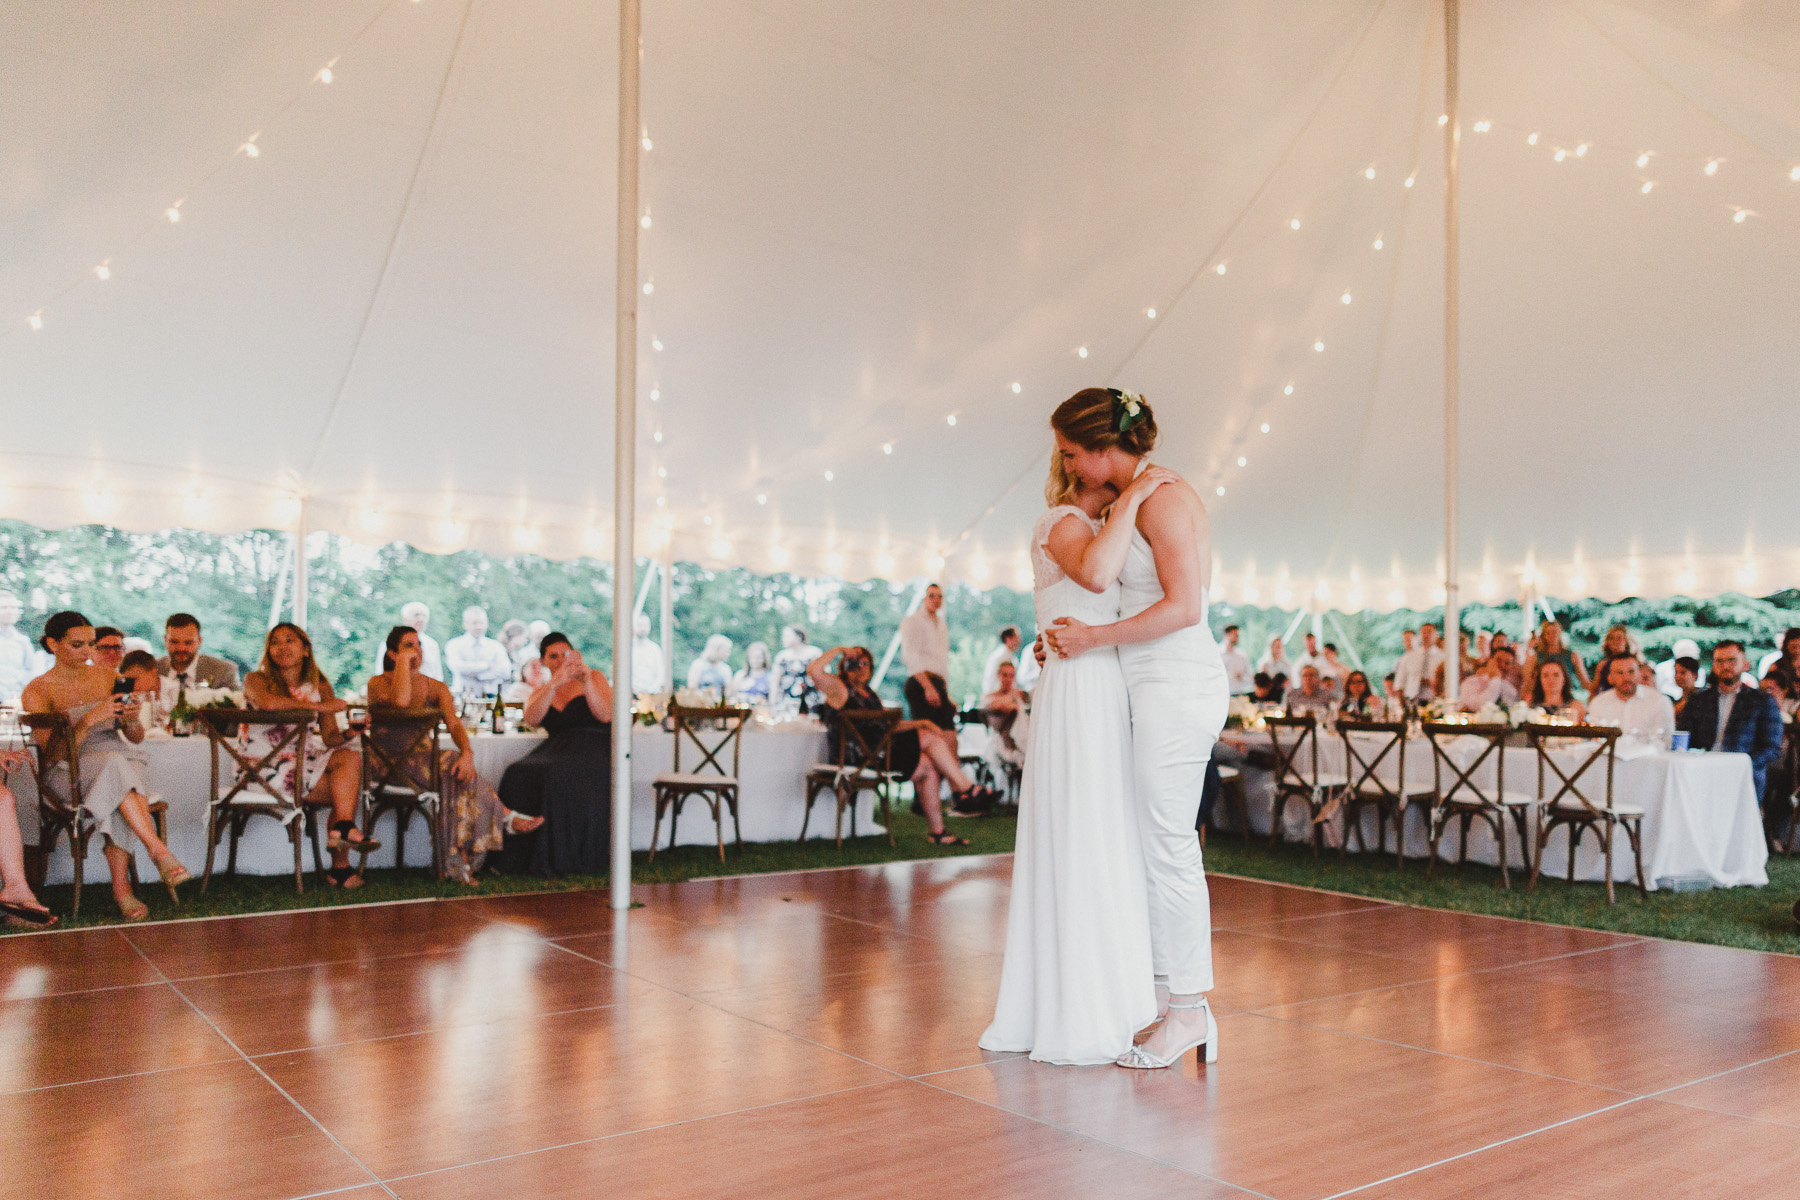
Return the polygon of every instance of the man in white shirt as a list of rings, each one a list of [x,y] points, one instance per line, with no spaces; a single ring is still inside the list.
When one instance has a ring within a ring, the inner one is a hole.
[[[1306,633],[1304,637],[1304,652],[1294,659],[1294,665],[1297,670],[1303,670],[1309,665],[1320,669],[1322,679],[1324,675],[1323,667],[1325,660],[1319,649],[1317,638],[1313,633]]]
[[[1016,674],[1017,660],[1021,639],[1018,626],[1008,625],[999,632],[999,644],[989,655],[984,666],[982,687],[983,695],[994,692],[999,687],[999,668],[1002,663],[1013,663]]]
[[[1228,676],[1230,693],[1234,695],[1248,695],[1253,689],[1254,669],[1248,657],[1239,647],[1240,627],[1234,624],[1226,627],[1224,631],[1225,640],[1220,650]]]
[[[444,658],[453,676],[453,688],[458,695],[486,695],[498,692],[512,677],[513,664],[504,646],[497,640],[486,636],[489,622],[485,610],[478,606],[469,606],[463,613],[464,634],[450,640],[444,648]]]
[[[400,611],[400,624],[411,627],[417,632],[421,649],[420,674],[440,680],[444,678],[440,645],[437,640],[426,633],[430,623],[430,608],[424,603],[417,600],[404,604]],[[385,636],[376,643],[374,670],[378,674],[384,672]]]
[[[944,595],[940,586],[933,582],[926,589],[920,607],[900,622],[901,658],[910,683],[915,684],[928,707],[938,708],[947,702],[938,682],[948,678],[949,634],[943,610]]]
[[[1460,684],[1458,702],[1465,712],[1476,712],[1492,703],[1512,704],[1520,700],[1518,689],[1507,676],[1512,663],[1512,652],[1510,647],[1503,646],[1492,651],[1479,667],[1475,675]]]
[[[1436,626],[1428,623],[1419,627],[1419,645],[1414,645],[1411,631],[1403,631],[1403,641],[1406,648],[1395,667],[1396,682],[1401,694],[1414,702],[1428,701],[1436,696],[1435,682],[1437,669],[1444,661],[1444,650],[1438,645]]]
[[[1627,735],[1657,747],[1666,747],[1675,728],[1675,716],[1672,702],[1658,691],[1640,685],[1639,661],[1632,656],[1612,659],[1609,668],[1609,687],[1593,698],[1588,707],[1589,723],[1618,726]]]
[[[17,596],[9,592],[0,591],[0,703],[17,704],[25,686],[35,674],[35,648],[29,637],[15,628],[22,616],[22,605]]]
[[[666,675],[664,658],[661,646],[650,638],[651,622],[648,614],[640,612],[634,615],[632,654],[632,686],[635,694],[656,694],[664,691],[668,682]]]

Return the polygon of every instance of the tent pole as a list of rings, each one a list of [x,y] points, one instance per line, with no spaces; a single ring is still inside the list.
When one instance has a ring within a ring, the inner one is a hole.
[[[285,550],[282,563],[278,569],[269,617],[268,628],[272,629],[281,619],[282,610],[287,601],[287,589],[292,568],[296,543],[291,534]]]
[[[666,548],[660,567],[660,622],[661,640],[664,664],[662,691],[673,695],[673,628],[673,588],[672,584],[673,556],[672,544]]]
[[[1444,406],[1445,521],[1444,698],[1453,702],[1458,696],[1460,681],[1460,602],[1458,581],[1459,433],[1459,366],[1458,155],[1460,136],[1459,107],[1459,0],[1444,0],[1446,69],[1445,84],[1447,122],[1445,126],[1445,386]]]
[[[620,0],[615,387],[615,460],[613,610],[613,756],[610,893],[611,908],[622,911],[631,905],[631,808],[633,795],[632,746],[634,719],[631,661],[634,614],[627,601],[633,594],[635,514],[635,435],[638,263],[638,218],[640,19],[638,0]]]
[[[306,547],[308,532],[308,501],[301,497],[293,533],[293,581],[292,614],[293,623],[303,629],[307,626],[308,614],[309,580]]]

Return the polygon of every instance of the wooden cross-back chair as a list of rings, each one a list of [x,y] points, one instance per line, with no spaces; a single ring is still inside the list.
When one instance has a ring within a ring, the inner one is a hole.
[[[365,807],[363,834],[365,843],[372,842],[377,822],[387,811],[396,813],[395,866],[404,866],[404,836],[414,814],[423,817],[430,840],[432,868],[436,879],[444,879],[445,865],[443,824],[446,818],[440,741],[443,730],[442,710],[434,706],[417,707],[371,706],[362,736],[362,791]],[[362,874],[371,847],[360,847],[357,873]]]
[[[1339,720],[1336,727],[1344,748],[1346,772],[1344,811],[1345,827],[1339,857],[1346,856],[1353,831],[1361,849],[1366,852],[1367,846],[1361,819],[1364,808],[1376,808],[1380,852],[1385,852],[1387,824],[1391,816],[1396,836],[1397,869],[1404,870],[1405,815],[1414,807],[1426,807],[1426,820],[1429,827],[1429,803],[1434,790],[1408,785],[1405,770],[1407,730],[1406,722]],[[1395,775],[1391,786],[1379,771],[1391,756]]]
[[[1337,791],[1348,785],[1348,775],[1336,772],[1321,772],[1319,768],[1318,721],[1313,715],[1284,716],[1271,715],[1264,718],[1270,739],[1274,770],[1275,802],[1271,823],[1270,846],[1279,842],[1284,815],[1290,802],[1297,799],[1306,805],[1312,833],[1313,853],[1317,856],[1323,843],[1323,827],[1318,819]],[[1282,732],[1291,731],[1291,740],[1284,746]]]
[[[1591,828],[1603,844],[1607,903],[1614,904],[1613,862],[1615,826],[1625,830],[1633,848],[1639,893],[1648,898],[1642,858],[1642,808],[1616,802],[1614,792],[1617,741],[1623,731],[1611,726],[1527,724],[1521,728],[1536,751],[1538,782],[1537,848],[1528,891],[1535,888],[1542,867],[1545,846],[1557,826],[1568,826],[1568,883],[1574,883],[1576,853],[1582,833]],[[1602,764],[1604,769],[1598,785],[1584,778],[1589,770]],[[1556,754],[1575,755],[1574,769],[1567,772]],[[1555,775],[1558,784],[1552,795],[1544,795],[1548,775]],[[1603,789],[1599,803],[1587,793]]]
[[[690,797],[700,797],[708,806],[714,820],[720,861],[724,862],[723,815],[728,809],[734,824],[734,840],[739,848],[743,847],[739,814],[739,776],[742,734],[753,709],[739,706],[691,707],[675,704],[669,710],[673,733],[673,769],[654,775],[652,782],[655,810],[650,856],[653,862],[664,811],[671,811],[669,849],[674,847],[681,808]],[[682,771],[683,741],[691,742],[701,758],[692,771]],[[729,771],[720,759],[729,751]]]
[[[850,811],[851,836],[856,837],[856,803],[863,791],[875,791],[891,846],[895,844],[891,815],[891,796],[905,780],[891,769],[892,743],[897,726],[904,719],[900,709],[841,709],[836,720],[840,731],[835,762],[815,766],[807,774],[807,801],[800,838],[805,839],[813,803],[824,790],[832,791],[836,804],[835,841],[841,850],[844,811]]]
[[[1530,815],[1537,802],[1534,795],[1507,791],[1504,784],[1505,744],[1512,730],[1508,724],[1426,722],[1421,726],[1433,752],[1435,794],[1431,817],[1431,855],[1427,869],[1428,880],[1433,873],[1443,835],[1453,821],[1460,821],[1459,869],[1467,860],[1469,829],[1476,818],[1489,825],[1495,838],[1503,886],[1510,891],[1506,830],[1508,817],[1516,824],[1525,868],[1530,868],[1534,859]],[[1458,739],[1477,739],[1483,746],[1466,764],[1448,750],[1447,744]],[[1494,777],[1493,787],[1484,786],[1476,777],[1491,760]]]
[[[39,837],[37,862],[46,865],[57,840],[66,833],[69,838],[73,860],[73,888],[71,917],[78,916],[87,852],[94,834],[100,832],[96,821],[80,802],[83,792],[78,749],[71,738],[72,726],[65,712],[56,711],[44,713],[19,713],[22,728],[49,735],[43,742],[33,741],[32,772],[38,792]],[[167,804],[154,794],[145,797],[158,838],[167,843],[166,820]],[[137,881],[136,856],[132,853],[130,865],[131,879]],[[66,766],[66,778],[59,780],[55,770]],[[180,903],[175,888],[170,888],[171,896]],[[31,881],[41,888],[42,877]]]
[[[226,874],[235,878],[239,839],[252,817],[272,817],[282,825],[292,845],[296,891],[303,894],[302,827],[306,825],[304,761],[316,714],[307,709],[271,710],[202,708],[196,713],[209,741],[210,777],[206,864],[200,889],[204,894],[211,880],[218,841],[229,830],[230,839]],[[253,758],[237,741],[240,729],[266,728],[267,751]],[[291,794],[283,792],[278,781],[280,755],[292,749],[294,766]],[[228,788],[221,794],[221,750],[233,775]]]

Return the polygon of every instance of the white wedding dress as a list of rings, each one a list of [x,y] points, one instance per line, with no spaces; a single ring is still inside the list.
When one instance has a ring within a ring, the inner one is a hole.
[[[1049,657],[1032,698],[1032,727],[1023,772],[1005,954],[995,1018],[978,1043],[991,1052],[1029,1052],[1033,1060],[1061,1064],[1111,1064],[1155,1018],[1146,877],[1133,790],[1132,734],[1125,682],[1115,650],[1102,648],[1069,660]],[[1053,525],[1072,514],[1098,528],[1079,508],[1063,505],[1045,512],[1034,529],[1031,547],[1036,615],[1040,630],[1064,615],[1091,624],[1109,624],[1119,617],[1118,586],[1095,595],[1067,577],[1047,555],[1045,544]]]

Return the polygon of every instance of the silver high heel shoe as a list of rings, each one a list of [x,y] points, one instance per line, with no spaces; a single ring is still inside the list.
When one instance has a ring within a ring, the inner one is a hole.
[[[1196,1004],[1179,1004],[1171,1002],[1168,1006],[1169,1011],[1202,1011],[1206,1015],[1203,1035],[1179,1047],[1165,1059],[1146,1051],[1141,1045],[1134,1045],[1116,1060],[1116,1066],[1135,1069],[1159,1069],[1171,1067],[1189,1050],[1200,1046],[1200,1060],[1207,1064],[1216,1063],[1218,1056],[1218,1027],[1206,1000],[1203,996]]]

